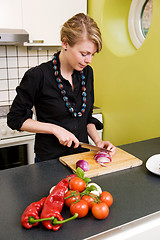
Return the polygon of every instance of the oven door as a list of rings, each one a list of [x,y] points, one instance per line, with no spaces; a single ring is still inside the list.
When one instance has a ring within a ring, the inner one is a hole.
[[[31,135],[29,136],[25,136],[12,138],[1,140],[0,141],[0,170],[6,169],[20,166],[34,163],[34,139],[35,135]]]

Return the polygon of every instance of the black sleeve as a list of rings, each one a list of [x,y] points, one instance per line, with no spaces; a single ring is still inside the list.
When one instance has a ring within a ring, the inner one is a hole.
[[[103,123],[102,123],[97,119],[92,116],[89,118],[89,122],[87,123],[91,123],[95,124],[97,130],[99,130],[103,129]]]
[[[35,104],[36,100],[37,98],[38,100],[38,94],[41,83],[43,78],[43,74],[40,68],[36,67],[35,68],[29,69],[25,74],[19,86],[16,88],[17,94],[15,98],[11,107],[10,111],[7,116],[7,122],[8,126],[12,129],[20,130],[21,126],[22,126],[23,122],[29,118],[32,118],[32,113],[33,115],[32,109]]]

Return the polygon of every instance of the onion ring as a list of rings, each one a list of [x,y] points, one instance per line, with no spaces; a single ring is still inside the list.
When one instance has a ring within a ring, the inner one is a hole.
[[[97,162],[99,164],[102,166],[106,167],[108,166],[103,163],[107,163],[111,162],[111,158],[109,154],[107,152],[103,151],[98,151],[96,155],[95,154],[94,158]]]

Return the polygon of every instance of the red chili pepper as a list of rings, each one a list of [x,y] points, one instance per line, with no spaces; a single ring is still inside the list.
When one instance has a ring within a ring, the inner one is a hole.
[[[31,226],[36,226],[40,223],[37,222],[33,224],[30,222],[30,218],[35,219],[39,219],[40,210],[41,211],[43,206],[46,199],[46,197],[43,198],[39,201],[31,203],[25,210],[21,217],[21,222],[22,226],[29,229],[33,227]]]
[[[41,218],[47,218],[54,217],[58,219],[59,221],[63,221],[63,218],[60,213],[62,210],[64,203],[64,198],[66,189],[67,191],[68,183],[68,178],[67,180],[66,178],[62,180],[57,184],[48,197],[47,197],[42,210],[41,214]],[[42,224],[48,229],[52,229],[55,231],[56,231],[60,228],[62,224],[55,225],[51,222],[53,221],[43,221]]]

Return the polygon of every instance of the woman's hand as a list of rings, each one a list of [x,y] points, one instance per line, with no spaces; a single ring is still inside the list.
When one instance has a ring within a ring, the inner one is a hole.
[[[97,147],[104,148],[105,148],[110,151],[111,151],[110,154],[112,157],[114,155],[116,151],[116,147],[111,143],[108,141],[104,141],[100,140],[95,143]]]
[[[72,143],[74,143],[74,148],[77,148],[79,146],[79,142],[77,138],[76,138],[74,134],[73,134],[67,130],[59,126],[56,126],[55,130],[54,128],[54,134],[58,139],[60,143],[61,144],[68,147],[71,147]]]
[[[72,143],[74,143],[74,148],[76,148],[79,146],[79,142],[75,135],[70,132],[62,127],[59,126],[54,124],[48,123],[39,122],[39,121],[31,119],[27,119],[23,124],[21,128],[21,130],[26,131],[37,133],[54,134],[58,139],[60,143],[61,144],[68,147],[71,147]]]

